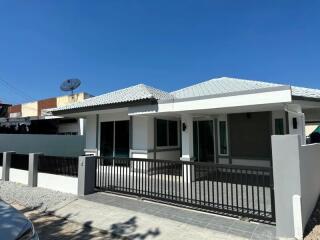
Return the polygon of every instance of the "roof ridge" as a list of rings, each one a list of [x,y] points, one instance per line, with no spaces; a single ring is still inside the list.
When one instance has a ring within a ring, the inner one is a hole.
[[[235,77],[231,77],[221,76],[223,77],[219,77],[210,79],[193,84],[177,90],[170,92],[173,93],[174,93],[187,89],[204,84],[205,83],[221,80],[229,80],[244,81],[254,83],[262,83],[278,85],[286,85],[284,84],[276,83],[264,81],[254,80],[248,79],[244,79]]]

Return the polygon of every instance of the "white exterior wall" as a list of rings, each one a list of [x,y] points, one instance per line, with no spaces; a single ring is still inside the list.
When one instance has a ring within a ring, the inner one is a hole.
[[[152,117],[141,117],[137,116],[132,118],[132,149],[135,150],[153,150],[154,144],[154,118]]]
[[[14,168],[10,168],[9,177],[9,181],[14,182],[15,182],[27,185],[28,183],[28,171],[24,170],[16,169]]]
[[[2,179],[2,166],[0,166],[0,179]]]
[[[309,218],[317,202],[320,192],[320,173],[319,175],[320,163],[319,159],[320,153],[320,144],[301,145],[301,136],[297,135],[286,135],[282,136],[272,136],[273,158],[274,179],[275,193],[276,220],[277,228],[277,237],[281,237],[303,239],[303,232]]]
[[[25,154],[39,152],[43,153],[47,155],[60,156],[79,156],[83,154],[84,144],[84,136],[75,136],[53,135],[48,135],[26,134],[0,134],[0,152],[14,151],[21,154]]]
[[[136,116],[132,117],[132,149],[130,149],[130,157],[135,158],[153,159],[154,157],[153,153],[154,143],[154,118],[152,117],[141,117],[139,116],[135,117]]]
[[[62,192],[74,194],[77,194],[78,188],[78,179],[77,177],[73,177],[57,175],[45,173],[38,173],[38,187],[46,188],[49,189]]]

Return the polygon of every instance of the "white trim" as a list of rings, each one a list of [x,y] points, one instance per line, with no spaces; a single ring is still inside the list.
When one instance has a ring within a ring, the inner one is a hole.
[[[292,99],[291,90],[287,89],[285,90],[281,90],[255,93],[242,95],[228,96],[219,97],[215,98],[186,100],[186,101],[166,103],[159,103],[158,105],[142,106],[130,107],[128,110],[130,115],[150,114],[159,113],[169,113],[189,111],[210,110],[214,110],[228,108],[240,107],[251,106],[255,106],[284,103],[291,103]]]
[[[217,118],[217,131],[218,151],[218,155],[221,156],[225,157],[229,156],[229,144],[228,146],[229,139],[228,132],[229,134],[228,123],[227,115],[222,115]],[[222,154],[221,152],[220,137],[220,122],[225,122],[226,124],[226,154]]]

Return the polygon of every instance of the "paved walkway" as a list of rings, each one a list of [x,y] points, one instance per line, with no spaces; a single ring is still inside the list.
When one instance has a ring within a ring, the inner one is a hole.
[[[270,239],[275,239],[275,227],[262,224],[244,222],[236,219],[224,217],[166,205],[103,193],[96,193],[74,201],[62,208],[55,211],[55,215],[66,218],[73,221],[89,225],[109,232],[113,235],[127,236],[130,239],[181,239],[185,240],[192,239]]]

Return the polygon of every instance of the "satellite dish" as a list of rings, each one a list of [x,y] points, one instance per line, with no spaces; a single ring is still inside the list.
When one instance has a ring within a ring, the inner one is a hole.
[[[60,87],[61,90],[64,91],[71,91],[72,96],[73,95],[73,91],[81,85],[81,81],[78,79],[68,79],[64,81],[63,82]]]

